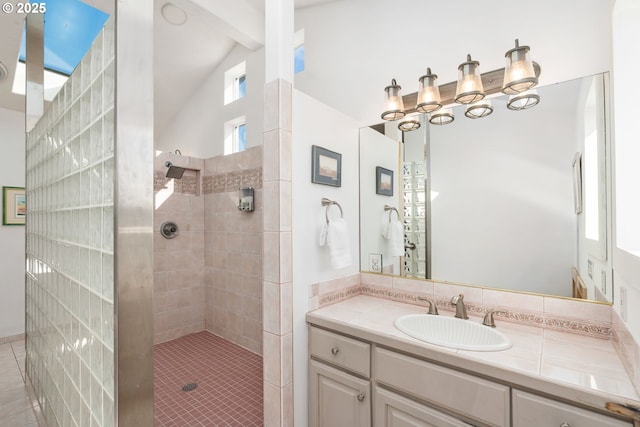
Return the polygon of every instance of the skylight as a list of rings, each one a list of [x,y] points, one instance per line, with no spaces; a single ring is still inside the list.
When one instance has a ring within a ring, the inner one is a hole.
[[[78,0],[50,0],[46,5],[44,32],[44,98],[48,101],[52,100],[90,48],[94,40],[103,27],[109,15]],[[23,31],[21,43],[12,90],[16,94],[25,95],[26,27]]]
[[[96,37],[103,27],[109,15],[78,0],[49,0],[46,5],[44,33],[44,65],[45,69],[66,75],[70,75],[89,49]],[[23,63],[26,59],[26,30],[23,30],[19,59]]]

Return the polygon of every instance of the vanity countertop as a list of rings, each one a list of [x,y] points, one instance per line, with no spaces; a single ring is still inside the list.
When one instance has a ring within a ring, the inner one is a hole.
[[[498,330],[508,336],[513,346],[507,350],[483,352],[451,349],[430,344],[410,337],[394,327],[393,323],[396,318],[406,314],[425,313],[424,307],[361,295],[307,313],[308,323],[360,338],[377,344],[409,353],[442,364],[509,384],[515,387],[532,390],[602,410],[606,402],[624,403],[640,406],[640,400],[611,341],[496,320]],[[481,323],[481,318],[471,316],[468,321]],[[441,311],[440,315],[453,316],[453,312]]]

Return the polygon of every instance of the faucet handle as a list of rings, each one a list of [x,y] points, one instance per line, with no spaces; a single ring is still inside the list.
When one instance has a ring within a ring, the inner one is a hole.
[[[493,310],[488,310],[484,317],[482,324],[490,327],[495,328],[496,326],[494,319],[494,313],[497,311]]]
[[[419,297],[417,298],[421,301],[427,302],[429,305],[428,310],[428,314],[435,315],[439,315],[438,310],[436,305],[435,302],[427,298],[423,297]]]

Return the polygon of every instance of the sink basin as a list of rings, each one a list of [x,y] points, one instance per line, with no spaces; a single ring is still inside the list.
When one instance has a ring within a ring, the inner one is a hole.
[[[506,336],[496,329],[466,320],[438,315],[420,314],[412,314],[398,317],[394,323],[395,328],[412,337],[432,344],[455,349],[479,351],[494,351],[503,350],[511,347],[511,342]]]

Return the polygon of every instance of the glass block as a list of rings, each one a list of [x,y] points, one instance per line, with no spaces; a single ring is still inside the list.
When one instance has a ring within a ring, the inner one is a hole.
[[[114,141],[115,129],[114,112],[112,108],[110,111],[105,114],[103,121],[103,135],[104,153],[105,157],[108,157],[114,153]]]
[[[414,174],[417,175],[425,175],[426,173],[426,163],[424,162],[415,162],[414,165]]]
[[[114,106],[115,92],[115,62],[111,61],[107,66],[104,72],[103,79],[103,97],[103,111],[106,111]]]
[[[404,177],[403,180],[403,190],[411,190],[412,188],[412,179],[409,177]]]
[[[79,317],[82,322],[86,325],[90,325],[90,293],[85,287],[79,287],[79,297],[80,301],[79,312]],[[87,339],[86,330],[81,330],[81,335],[85,335],[82,337]]]
[[[102,293],[103,297],[113,302],[114,296],[114,272],[113,255],[109,254],[103,254],[102,273]]]
[[[91,158],[91,162],[93,163],[102,159],[104,155],[105,147],[103,146],[105,138],[103,134],[102,124],[102,120],[98,120],[91,126],[90,136]]]
[[[402,166],[402,172],[403,176],[411,175],[413,170],[411,162],[404,162]]]
[[[86,248],[80,248],[79,251],[80,255],[77,261],[79,265],[79,276],[78,278],[81,283],[86,286],[89,286],[90,280],[90,270],[91,266],[90,259],[90,250]]]
[[[417,245],[424,246],[426,241],[426,234],[424,233],[414,233],[415,244]]]
[[[113,252],[114,244],[114,223],[113,206],[105,206],[102,211],[103,213],[103,217],[102,226],[103,230],[102,241],[102,249],[109,252]]]
[[[100,297],[92,293],[90,295],[90,328],[93,334],[100,338],[102,337],[102,305]],[[93,347],[99,345],[95,343],[92,343],[92,370],[95,365],[93,363],[93,358],[94,352]],[[101,371],[101,364],[100,369]]]
[[[113,204],[114,178],[114,158],[110,158],[104,162],[103,169],[103,204]]]
[[[105,347],[103,351],[103,385],[105,390],[109,396],[114,396],[114,384],[115,380],[114,363],[114,355],[113,351]]]
[[[102,203],[103,196],[103,192],[102,179],[103,178],[102,163],[100,163],[90,169],[90,205],[97,205]]]
[[[102,292],[102,253],[93,249],[90,254],[90,285],[92,290],[100,295]]]
[[[101,248],[101,244],[103,228],[102,221],[102,208],[90,208],[89,211],[89,231],[90,235],[89,244],[92,248]]]
[[[408,205],[410,206],[403,206],[403,214],[404,218],[411,218],[413,217],[412,206]]]
[[[425,176],[423,175],[417,175],[414,177],[413,184],[413,189],[417,190],[426,188],[425,187]]]
[[[88,89],[91,83],[91,55],[85,55],[81,61],[82,68],[81,91],[84,92]]]
[[[94,82],[91,88],[91,121],[95,120],[96,118],[100,116],[103,110],[103,95],[102,91],[103,89],[102,78],[100,75]]]
[[[90,131],[85,131],[79,137],[81,149],[81,157],[80,166],[85,167],[89,164],[91,160],[90,143]]]
[[[423,191],[416,191],[415,194],[415,202],[418,203],[425,203],[426,199],[426,193]]]
[[[91,378],[91,399],[90,406],[93,419],[94,417],[99,424],[96,425],[100,426],[102,422],[102,387],[99,381],[95,375],[95,371],[91,370],[93,374]],[[102,373],[99,375],[102,376]]]
[[[115,414],[114,413],[114,403],[112,398],[105,392],[103,395],[103,427],[113,427],[114,425]]]
[[[103,341],[108,347],[113,348],[114,332],[114,321],[113,304],[107,301],[102,300],[102,337]]]
[[[413,199],[413,192],[411,191],[403,191],[403,203],[406,204],[411,204]]]
[[[79,231],[79,236],[78,240],[80,244],[86,245],[90,245],[90,230],[89,213],[89,209],[80,209],[78,211],[79,221],[78,219]]]
[[[101,31],[96,37],[93,42],[89,52],[86,54],[91,56],[91,74],[93,80],[102,72],[103,68],[103,31]]]
[[[80,124],[82,129],[89,125],[91,117],[91,91],[87,90],[82,96],[81,100],[80,117]]]
[[[415,217],[420,218],[424,218],[426,214],[426,206],[423,204],[416,204],[415,203],[414,208]]]

